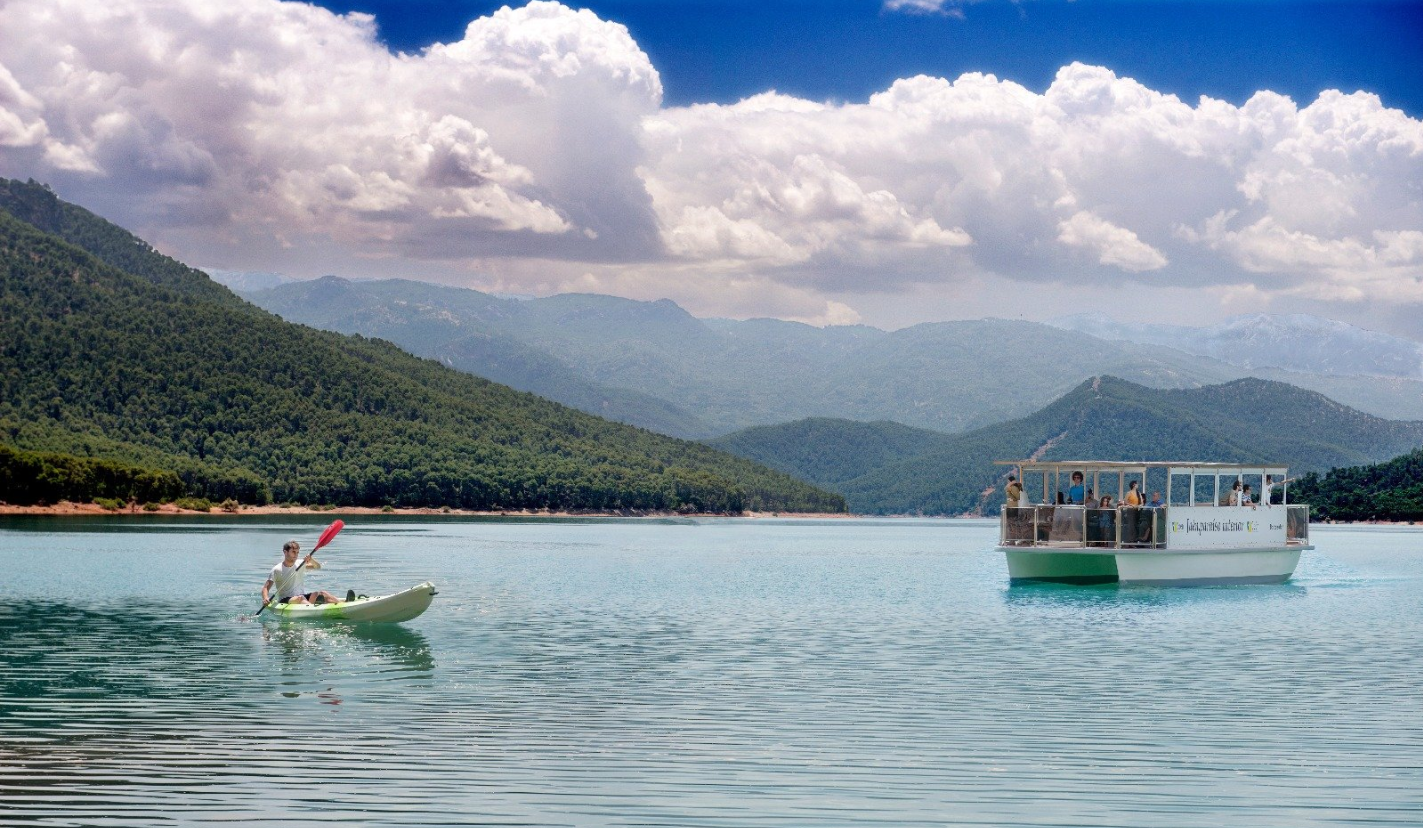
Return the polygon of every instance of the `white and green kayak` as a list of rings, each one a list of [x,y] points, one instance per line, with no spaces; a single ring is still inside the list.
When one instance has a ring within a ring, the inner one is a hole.
[[[420,615],[428,608],[437,592],[432,582],[426,582],[391,595],[361,598],[329,604],[305,604],[279,603],[270,605],[264,615],[282,619],[297,620],[395,623],[410,620]]]

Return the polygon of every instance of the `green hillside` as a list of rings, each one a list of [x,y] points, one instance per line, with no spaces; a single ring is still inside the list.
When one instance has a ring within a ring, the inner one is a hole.
[[[1196,389],[1156,390],[1109,376],[1082,384],[1066,396],[1030,416],[958,435],[906,431],[904,426],[820,420],[745,431],[714,441],[718,446],[844,493],[853,512],[952,514],[992,512],[1001,503],[1002,470],[992,461],[1025,458],[1040,452],[1043,459],[1141,460],[1190,459],[1230,462],[1281,462],[1300,472],[1355,465],[1389,457],[1423,444],[1423,422],[1387,421],[1351,409],[1313,392],[1265,380],[1247,379]],[[882,445],[904,454],[896,459]]]
[[[0,209],[41,231],[58,237],[88,252],[109,265],[186,296],[249,312],[257,310],[225,287],[212,281],[206,275],[156,251],[142,239],[78,206],[58,199],[48,188],[33,181],[22,182],[0,178]]]
[[[862,422],[829,418],[811,418],[779,425],[755,427],[706,441],[710,445],[790,473],[804,480],[833,489],[890,463],[918,456],[943,442],[953,439],[950,435],[914,428],[890,421]]]
[[[0,181],[6,204],[63,234],[47,233],[0,208],[0,441],[21,449],[102,458],[178,473],[194,495],[348,504],[444,505],[479,508],[695,509],[702,512],[756,509],[839,511],[844,501],[783,474],[708,447],[616,424],[411,356],[388,343],[312,330],[261,312],[104,220],[58,200],[40,185]]]
[[[1336,468],[1323,475],[1312,473],[1291,485],[1291,498],[1311,505],[1312,516],[1320,519],[1363,520],[1423,521],[1423,448],[1385,462],[1371,465]]]

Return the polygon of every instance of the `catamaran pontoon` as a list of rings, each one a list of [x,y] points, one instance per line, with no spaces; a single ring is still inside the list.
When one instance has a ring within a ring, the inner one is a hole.
[[[1284,467],[1212,463],[1168,462],[1023,461],[1001,461],[999,465],[1014,466],[1025,491],[1018,507],[1005,507],[1000,519],[1000,549],[1006,555],[1011,581],[1174,585],[1280,583],[1291,578],[1302,551],[1313,549],[1308,539],[1308,506],[1288,503],[1288,481]],[[1166,492],[1161,506],[1099,506],[1104,484],[1119,504],[1134,479],[1146,503],[1146,491]],[[1241,492],[1250,484],[1259,502],[1248,503]],[[1279,503],[1268,502],[1277,490]]]

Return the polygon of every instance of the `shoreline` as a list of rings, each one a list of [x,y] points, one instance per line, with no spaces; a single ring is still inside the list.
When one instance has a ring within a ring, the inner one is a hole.
[[[96,503],[62,501],[56,504],[22,506],[0,502],[0,516],[44,516],[67,517],[122,516],[198,516],[220,518],[281,515],[342,516],[498,517],[517,518],[566,519],[572,520],[594,518],[657,519],[685,518],[690,519],[759,519],[832,520],[922,518],[992,520],[992,516],[958,515],[870,515],[850,513],[812,513],[749,511],[738,514],[716,513],[683,513],[671,511],[491,510],[446,509],[442,507],[401,507],[388,511],[381,507],[350,506],[316,509],[305,506],[244,505],[234,512],[223,511],[217,504],[209,511],[181,509],[170,503],[154,511],[124,507],[117,510],[106,509]],[[1314,526],[1419,526],[1419,522],[1375,520],[1357,521],[1310,521]]]
[[[715,513],[683,513],[675,511],[634,511],[530,510],[481,510],[449,509],[442,507],[408,507],[394,508],[349,506],[315,509],[306,506],[244,505],[233,511],[225,511],[216,505],[209,511],[182,509],[170,503],[151,511],[126,506],[116,510],[105,508],[96,503],[81,503],[62,501],[57,504],[24,506],[0,503],[0,516],[199,516],[221,518],[263,515],[349,516],[353,515],[447,517],[497,517],[574,519],[597,518],[645,518],[656,519],[679,518],[820,519],[853,519],[865,516],[845,513],[747,512],[739,514]]]

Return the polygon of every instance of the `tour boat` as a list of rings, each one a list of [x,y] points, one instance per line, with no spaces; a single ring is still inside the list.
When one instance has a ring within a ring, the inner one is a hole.
[[[1268,584],[1285,582],[1294,574],[1301,552],[1313,549],[1309,542],[1308,505],[1288,503],[1288,480],[1285,467],[1194,462],[1021,461],[1000,461],[998,465],[1013,466],[1023,492],[1018,506],[1005,506],[1000,518],[1000,550],[1005,553],[1011,582],[1112,583],[1179,586],[1217,584]],[[1160,506],[1122,506],[1134,480],[1145,504],[1164,491]],[[1253,502],[1242,494],[1248,484],[1261,502],[1277,491],[1279,503]],[[1113,505],[1101,505],[1103,486],[1109,487]]]

